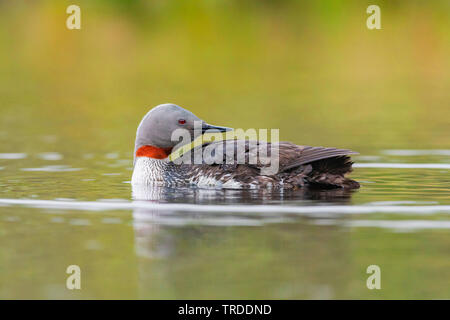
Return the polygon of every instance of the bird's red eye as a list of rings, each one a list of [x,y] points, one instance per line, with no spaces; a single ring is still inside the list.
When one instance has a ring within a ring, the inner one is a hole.
[[[178,123],[182,125],[186,123],[186,120],[185,119],[181,119],[177,121],[179,122]]]

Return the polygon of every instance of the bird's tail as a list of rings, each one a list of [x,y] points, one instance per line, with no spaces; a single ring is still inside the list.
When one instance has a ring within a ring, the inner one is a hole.
[[[313,169],[306,178],[306,180],[311,187],[328,188],[335,188],[356,189],[360,187],[359,183],[356,181],[345,177],[345,175],[351,172],[353,163],[349,156],[337,156],[312,162],[310,163]]]

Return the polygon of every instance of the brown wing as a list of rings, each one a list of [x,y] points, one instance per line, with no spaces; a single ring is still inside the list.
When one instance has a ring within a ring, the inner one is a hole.
[[[275,144],[268,143],[263,141],[235,140],[227,140],[203,144],[195,149],[201,148],[204,156],[204,163],[212,164],[212,162],[219,164],[225,163],[230,164],[240,164],[244,163],[256,168],[268,167],[270,164],[273,148],[278,147],[279,172],[283,172],[302,165],[325,159],[349,155],[359,153],[344,149],[319,147],[301,146],[288,142],[282,142]],[[256,159],[255,163],[248,160],[252,158]]]
[[[292,154],[285,154],[282,152],[288,152],[290,151],[285,149],[280,142],[280,170],[285,171],[306,164],[325,159],[354,154],[358,154],[359,153],[346,149],[342,149],[321,147],[299,146],[295,146],[299,148],[295,155],[295,160]],[[285,161],[285,166],[281,166],[282,161],[283,157],[287,158],[291,161]]]

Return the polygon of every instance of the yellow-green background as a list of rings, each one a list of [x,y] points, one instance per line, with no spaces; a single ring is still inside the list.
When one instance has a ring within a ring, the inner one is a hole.
[[[280,128],[281,139],[303,144],[353,148],[365,156],[380,156],[380,149],[450,149],[450,1],[417,1],[254,1],[246,0],[150,1],[88,0],[66,1],[12,1],[0,1],[0,153],[26,152],[26,159],[0,161],[0,198],[91,200],[106,199],[130,200],[129,178],[136,125],[149,108],[168,101],[184,106],[211,123],[238,128]],[[343,228],[338,225],[316,226],[314,220],[295,218],[293,223],[265,225],[261,227],[210,227],[199,224],[177,227],[163,225],[141,230],[130,211],[96,212],[0,207],[0,298],[394,298],[449,298],[449,229],[402,232],[372,228]],[[449,170],[403,170],[358,168],[353,175],[364,187],[344,203],[359,204],[375,201],[421,201],[449,205]],[[22,170],[49,165],[36,155],[41,152],[57,152],[65,157],[56,163],[82,169],[74,172],[31,172]],[[70,264],[80,264],[83,274],[83,289],[77,293],[65,289],[65,268]],[[359,219],[417,219],[446,220],[446,213],[428,216],[374,214],[370,216],[342,217],[343,222]],[[378,264],[382,267],[382,291],[370,291],[365,286],[367,265]],[[82,30],[67,30],[65,9],[72,3],[81,6]],[[371,4],[380,5],[382,30],[368,30],[366,7]],[[448,163],[448,157],[389,158],[381,156],[380,161]],[[137,252],[141,246],[154,247],[162,256],[144,257]],[[119,224],[104,223],[104,218],[121,218]],[[187,202],[198,201],[187,196]],[[88,226],[78,225],[84,219]]]
[[[449,146],[450,103],[450,60],[449,1],[195,1],[75,1],[81,8],[82,30],[66,29],[66,8],[73,1],[0,1],[0,125],[7,131],[23,135],[20,144],[30,148],[35,134],[56,134],[81,148],[111,148],[131,151],[136,124],[149,108],[164,102],[172,102],[185,107],[210,122],[241,128],[281,128],[281,139],[298,143],[361,148],[443,148]],[[378,4],[381,9],[382,30],[369,30],[366,26],[368,4]]]

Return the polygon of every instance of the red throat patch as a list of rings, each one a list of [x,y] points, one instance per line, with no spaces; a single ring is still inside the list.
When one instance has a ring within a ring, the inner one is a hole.
[[[170,154],[172,150],[172,148],[160,148],[149,145],[147,145],[139,148],[136,152],[136,157],[146,157],[156,159],[163,159],[167,158]]]

